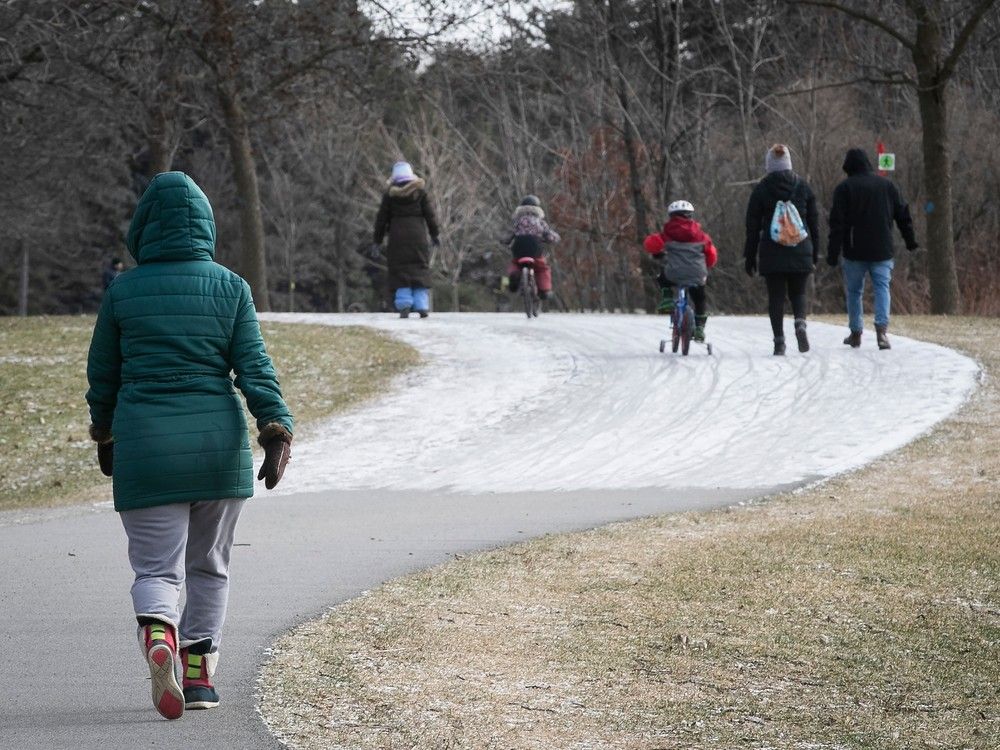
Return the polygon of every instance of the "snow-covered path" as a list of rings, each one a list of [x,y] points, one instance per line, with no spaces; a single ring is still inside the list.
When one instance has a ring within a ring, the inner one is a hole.
[[[714,317],[708,327],[715,354],[693,345],[690,357],[659,353],[657,348],[666,320],[649,316],[551,315],[530,322],[521,315],[467,314],[403,320],[385,315],[276,315],[267,319],[340,325],[361,324],[384,328],[421,350],[428,365],[402,378],[401,387],[382,401],[331,421],[320,437],[296,445],[294,470],[280,489],[287,493],[331,488],[442,489],[465,492],[702,487],[764,488],[831,475],[862,464],[913,439],[960,405],[975,386],[978,368],[969,358],[935,345],[893,336],[893,350],[879,353],[870,334],[859,351],[842,345],[845,329],[816,323],[810,327],[812,350],[804,356],[793,350],[784,358],[770,355],[770,330],[764,318]]]

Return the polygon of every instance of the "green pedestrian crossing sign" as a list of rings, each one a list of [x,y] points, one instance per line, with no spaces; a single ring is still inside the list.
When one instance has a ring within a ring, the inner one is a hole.
[[[895,157],[894,153],[882,153],[878,155],[878,170],[883,171],[894,171],[895,167]]]

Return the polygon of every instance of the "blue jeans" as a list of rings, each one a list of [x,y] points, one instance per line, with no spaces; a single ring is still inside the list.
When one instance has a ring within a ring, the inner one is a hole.
[[[429,289],[421,287],[401,287],[395,290],[395,306],[398,312],[405,309],[411,309],[418,312],[423,311],[429,311]]]
[[[843,274],[846,292],[846,301],[850,330],[858,332],[863,331],[863,298],[866,274],[871,276],[874,298],[874,321],[876,326],[888,326],[890,310],[890,286],[894,260],[868,262],[845,259],[843,261]]]

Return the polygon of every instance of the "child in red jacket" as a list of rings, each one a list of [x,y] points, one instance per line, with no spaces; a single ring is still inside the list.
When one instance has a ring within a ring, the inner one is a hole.
[[[644,249],[663,264],[657,280],[661,289],[662,297],[656,311],[661,314],[671,314],[674,306],[674,285],[687,286],[690,299],[694,302],[696,326],[692,336],[695,341],[703,342],[705,338],[704,329],[707,319],[705,289],[708,270],[717,263],[717,251],[710,236],[703,231],[699,223],[693,219],[694,207],[689,201],[679,200],[668,205],[668,220],[661,232],[647,236],[644,242]]]

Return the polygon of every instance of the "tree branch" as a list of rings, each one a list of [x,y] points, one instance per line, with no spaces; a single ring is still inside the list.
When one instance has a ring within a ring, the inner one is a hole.
[[[941,79],[946,80],[952,75],[959,59],[966,49],[979,25],[996,0],[980,0],[965,25],[961,30],[952,49],[943,63],[941,70]]]
[[[860,83],[866,83],[874,85],[907,85],[916,86],[917,81],[908,76],[899,73],[899,77],[892,77],[878,78],[870,76],[863,76],[844,81],[819,85],[808,88],[791,90],[775,93],[770,96],[776,98],[811,93],[824,90],[850,86]]]
[[[350,38],[347,42],[327,45],[318,50],[303,60],[279,72],[262,87],[247,98],[251,106],[256,106],[260,99],[278,90],[288,83],[309,72],[314,70],[328,58],[337,53],[351,49],[356,49],[365,45],[365,41],[355,38]]]
[[[10,83],[17,79],[25,70],[29,65],[45,61],[45,56],[40,45],[36,45],[26,53],[20,56],[19,63],[11,70],[0,72],[0,83]]]
[[[876,16],[832,0],[785,0],[788,4],[797,5],[806,5],[831,9],[877,27],[897,40],[905,47],[912,52],[916,46],[916,42],[895,29],[892,25]]]

